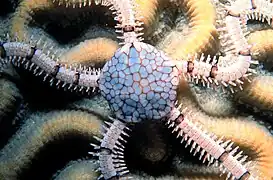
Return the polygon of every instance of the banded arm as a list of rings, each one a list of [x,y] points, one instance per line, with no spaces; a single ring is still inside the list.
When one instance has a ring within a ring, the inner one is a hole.
[[[180,107],[174,108],[169,117],[167,123],[169,128],[173,128],[173,133],[178,131],[177,138],[181,136],[182,138],[181,143],[186,140],[186,147],[192,143],[190,152],[193,152],[194,157],[200,151],[200,161],[203,156],[203,162],[208,161],[209,165],[215,163],[217,167],[220,162],[220,167],[223,173],[227,172],[227,178],[238,179],[245,179],[252,180],[257,179],[247,170],[247,166],[251,163],[246,161],[247,157],[242,155],[243,152],[241,150],[238,154],[238,147],[232,149],[233,142],[229,141],[223,141],[223,138],[218,139],[215,135],[211,135],[207,133],[192,122],[188,118],[184,110],[180,111]]]
[[[43,76],[43,81],[49,81],[51,85],[63,88],[67,90],[75,91],[90,95],[91,95],[98,91],[98,80],[100,76],[100,70],[82,67],[68,67],[59,63],[54,59],[54,55],[50,56],[51,55],[45,53],[41,50],[30,44],[25,43],[21,42],[0,42],[0,54],[4,61],[9,62],[18,67],[22,67],[27,70],[32,72],[37,76]]]
[[[191,57],[186,61],[177,61],[175,62],[177,66],[181,73],[185,75],[187,79],[195,82],[196,84],[200,82],[205,86],[216,85],[216,86],[221,85],[226,88],[230,89],[233,94],[235,86],[242,90],[242,85],[244,80],[250,80],[246,78],[256,72],[250,68],[251,64],[257,64],[257,62],[251,60],[250,52],[250,48],[245,38],[246,32],[245,33],[246,26],[245,22],[240,18],[227,14],[222,23],[223,27],[217,29],[220,35],[220,39],[223,39],[222,45],[225,47],[225,55],[217,57],[218,56],[211,57],[209,56],[205,57],[202,55],[198,60],[196,56]]]
[[[117,30],[115,31],[122,34],[122,36],[118,36],[118,38],[123,40],[124,41],[119,44],[123,44],[137,42],[144,40],[141,36],[144,34],[139,31],[143,31],[143,27],[140,27],[144,24],[141,21],[141,17],[137,17],[137,13],[135,11],[136,6],[137,6],[134,0],[108,0],[111,5],[110,9],[113,10],[113,14],[115,14],[115,20],[118,22],[116,26]]]
[[[110,117],[110,120],[114,121],[112,122],[105,122],[107,126],[103,126],[105,132],[103,132],[103,138],[95,137],[100,143],[100,145],[98,145],[91,143],[91,144],[96,152],[90,152],[88,153],[92,155],[98,157],[99,161],[98,160],[99,168],[100,169],[96,170],[101,172],[101,175],[97,178],[100,179],[102,178],[107,179],[118,179],[122,180],[131,179],[128,175],[129,171],[126,166],[126,164],[124,160],[124,152],[123,154],[124,148],[123,143],[127,143],[126,142],[125,138],[129,136],[127,132],[130,130],[123,122],[116,119]]]

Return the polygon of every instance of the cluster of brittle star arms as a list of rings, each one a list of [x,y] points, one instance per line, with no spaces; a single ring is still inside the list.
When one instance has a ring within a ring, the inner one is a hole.
[[[44,124],[33,116],[33,125],[42,126],[41,134],[35,136],[35,143],[46,143],[45,136],[51,136],[65,129],[64,124],[69,124],[69,128],[89,134],[98,141],[90,143],[94,149],[89,153],[96,158],[101,174],[98,178],[109,179],[126,179],[131,178],[124,156],[124,148],[131,131],[129,125],[146,121],[162,121],[181,139],[194,155],[200,153],[200,160],[220,169],[227,179],[273,179],[273,138],[268,131],[255,123],[244,118],[219,118],[209,116],[199,110],[188,85],[191,83],[231,92],[237,99],[262,111],[271,113],[273,108],[273,76],[255,75],[256,71],[257,61],[265,61],[270,65],[272,60],[270,56],[273,45],[272,38],[268,38],[273,33],[269,30],[253,33],[247,41],[247,24],[249,20],[267,21],[270,26],[273,15],[273,3],[268,0],[246,0],[230,1],[224,5],[218,1],[202,0],[173,0],[169,2],[176,6],[184,9],[189,19],[190,33],[183,42],[178,38],[159,50],[159,48],[144,42],[144,37],[148,37],[151,33],[157,10],[165,3],[158,0],[143,1],[139,0],[103,0],[99,1],[83,0],[78,2],[66,0],[46,1],[25,0],[21,2],[14,16],[14,21],[11,27],[11,35],[15,37],[15,41],[9,39],[0,42],[1,71],[9,64],[31,72],[37,76],[41,76],[43,80],[58,88],[82,95],[92,96],[98,93],[107,100],[112,114],[109,118],[110,122],[105,121],[105,125],[100,125],[95,117],[83,114],[79,120],[73,112],[64,112],[59,114],[59,118],[50,124]],[[60,6],[78,8],[97,6],[106,7],[112,11],[114,16],[116,32],[121,34],[119,46],[110,40],[101,38],[84,42],[63,55],[58,60],[38,47],[39,42],[34,46],[32,42],[27,43],[28,36],[24,29],[33,12],[39,8],[51,8],[55,6]],[[10,162],[16,158],[20,161],[29,161],[14,150],[16,143],[22,143],[18,139],[2,148],[0,156],[0,178],[14,177],[15,172],[5,176],[6,168],[17,169],[21,162],[15,165]],[[69,66],[69,62],[79,58],[84,64],[87,60],[99,58],[105,62],[102,70],[90,68],[83,66]],[[85,51],[92,51],[100,42],[106,46],[94,52],[90,52],[88,57],[80,56]],[[21,149],[31,149],[34,145],[26,142]],[[94,126],[103,126],[102,134],[96,132],[99,128]],[[246,154],[238,148],[248,149]],[[23,135],[26,130],[22,130],[17,134]],[[51,126],[58,129],[53,132]],[[10,150],[15,155],[8,155]],[[88,122],[88,118],[92,118],[92,122]],[[108,55],[101,51],[108,51]],[[265,40],[260,40],[263,35]],[[215,9],[216,3],[219,9]],[[33,155],[29,152],[28,157]]]

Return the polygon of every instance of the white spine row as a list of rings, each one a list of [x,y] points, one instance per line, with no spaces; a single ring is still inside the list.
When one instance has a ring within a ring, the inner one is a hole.
[[[102,174],[97,178],[99,179],[103,178],[106,179],[117,178],[122,180],[123,179],[129,179],[131,178],[125,175],[129,173],[127,169],[124,159],[124,152],[123,154],[124,148],[123,143],[126,143],[126,140],[121,136],[129,136],[125,131],[131,130],[130,129],[126,127],[124,123],[118,120],[114,119],[110,117],[110,119],[114,121],[112,123],[106,122],[105,122],[108,126],[109,127],[103,126],[103,127],[105,131],[103,134],[103,139],[100,138],[95,136],[95,140],[96,138],[100,143],[100,145],[92,144],[91,142],[91,144],[96,152],[89,152],[90,155],[96,156],[100,159],[98,160],[99,166],[98,172],[99,170]]]
[[[243,0],[241,3],[240,0],[233,1],[235,0],[229,0],[229,3],[232,4],[228,7],[227,8],[229,12],[235,16],[243,18],[245,21],[250,20],[257,20],[263,22],[267,21],[268,24],[272,26],[273,8],[273,2],[272,4],[271,0],[249,0],[247,1]]]
[[[221,85],[225,88],[229,88],[232,93],[234,92],[234,87],[237,87],[242,90],[242,84],[245,79],[249,80],[247,77],[256,72],[252,69],[250,69],[250,64],[256,64],[257,62],[251,60],[250,52],[250,48],[245,37],[245,33],[246,25],[239,17],[235,17],[228,14],[224,19],[222,23],[224,27],[219,28],[217,29],[220,35],[220,39],[226,39],[225,46],[227,46],[225,50],[225,56],[215,57],[204,57],[203,53],[199,59],[196,56],[187,61],[179,61],[177,66],[181,71],[187,78],[187,79],[196,83],[196,84],[200,82],[205,86],[207,85],[209,87],[211,85],[215,86]],[[219,64],[220,61],[224,62],[224,64]]]
[[[93,5],[95,2],[95,5],[103,4],[101,3],[106,0],[52,0],[53,3],[58,3],[59,6],[64,5],[66,7],[70,7],[72,6],[74,8],[81,8]]]
[[[137,5],[135,4],[134,0],[109,0],[109,4],[110,2],[111,4],[110,10],[112,10],[114,15],[115,15],[115,20],[118,21],[116,28],[117,28],[116,32],[122,34],[122,36],[118,36],[118,38],[123,40],[123,42],[119,43],[122,45],[127,43],[131,43],[139,41],[142,41],[143,39],[141,36],[144,34],[139,31],[142,31],[143,29],[141,19],[143,17],[137,17],[137,12],[136,14],[135,9]]]
[[[33,72],[35,75],[44,76],[44,81],[49,80],[51,85],[55,85],[58,87],[66,88],[70,90],[86,93],[94,92],[98,86],[98,80],[100,75],[100,71],[94,69],[82,67],[73,68],[60,64],[48,55],[41,50],[37,49],[29,44],[20,42],[7,42],[1,44],[0,52],[2,57],[7,61],[11,62],[17,66],[22,66],[26,69]]]
[[[241,20],[240,18],[228,15],[223,21],[223,23],[225,27],[223,28],[218,29],[218,33],[220,31],[224,32],[224,36],[230,39],[230,43],[229,47],[230,47],[234,50],[230,52],[232,53],[231,54],[237,55],[242,52],[242,53],[246,50],[248,50],[249,46],[245,37],[246,29],[246,23],[242,21]],[[248,56],[250,54],[244,54],[246,57],[246,55]],[[222,36],[219,37],[222,38]]]
[[[198,127],[198,125],[191,122],[186,115],[181,115],[187,113],[183,109],[181,114],[179,107],[174,109],[169,118],[168,121],[169,128],[174,128],[172,132],[178,131],[177,139],[180,135],[182,137],[181,144],[184,140],[186,143],[186,147],[192,143],[190,152],[193,152],[194,157],[200,151],[200,161],[203,156],[203,164],[207,160],[209,164],[215,163],[216,166],[218,166],[218,163],[221,163],[220,168],[223,172],[223,173],[227,172],[227,179],[231,178],[232,179],[244,179],[253,180],[255,179],[248,171],[246,167],[250,164],[250,161],[246,162],[247,156],[242,156],[243,151],[238,152],[238,147],[232,149],[233,142],[229,141],[223,141],[223,138],[218,139],[215,135],[210,135],[205,131]]]

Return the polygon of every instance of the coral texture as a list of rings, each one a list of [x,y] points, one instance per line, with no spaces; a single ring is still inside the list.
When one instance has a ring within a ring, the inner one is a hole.
[[[231,0],[227,2],[204,0],[151,0],[147,1],[135,0],[43,0],[21,0],[15,11],[4,19],[10,23],[10,35],[5,36],[1,33],[0,48],[0,57],[1,102],[0,123],[3,117],[5,122],[13,122],[0,138],[0,179],[8,180],[25,179],[88,179],[92,178],[105,179],[127,179],[131,177],[138,179],[156,178],[161,179],[260,179],[271,180],[273,164],[273,133],[271,116],[262,112],[272,112],[272,71],[256,65],[258,61],[272,62],[265,59],[270,51],[270,40],[261,42],[254,38],[250,43],[247,39],[252,20],[271,23],[272,14],[268,9],[273,8],[272,2],[265,0]],[[28,103],[28,111],[22,115],[19,110]],[[249,112],[248,107],[260,110],[260,114]],[[19,75],[7,73],[14,68]],[[181,26],[188,27],[188,33],[182,30]],[[254,51],[256,43],[263,45]],[[236,102],[241,103],[247,107],[236,106]],[[224,97],[230,102],[225,102],[221,89],[225,92]],[[215,93],[216,99],[210,97],[211,92]],[[198,91],[205,91],[203,95],[197,95]],[[257,52],[264,56],[257,58]],[[265,38],[272,39],[266,33]],[[209,86],[214,89],[208,91]]]

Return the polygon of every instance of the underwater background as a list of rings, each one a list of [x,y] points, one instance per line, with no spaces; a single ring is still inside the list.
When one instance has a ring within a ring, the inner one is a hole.
[[[89,143],[98,143],[94,136],[101,136],[103,122],[109,120],[108,116],[113,115],[107,101],[98,93],[83,95],[73,91],[57,88],[56,84],[43,81],[44,77],[34,75],[33,72],[26,71],[24,66],[15,66],[2,60],[0,64],[0,180],[28,180],[32,179],[43,180],[53,179],[74,180],[96,179],[101,173],[96,171],[98,167],[98,158],[87,153],[95,150]],[[191,82],[187,83],[180,91],[179,97],[183,107],[187,107],[204,129],[216,135],[230,140],[244,152],[253,163],[253,172],[257,172],[259,179],[273,179],[273,78],[272,70],[273,36],[272,25],[258,20],[249,21],[247,25],[247,38],[249,43],[257,45],[252,50],[252,59],[259,61],[259,65],[252,68],[258,73],[251,77],[251,82],[244,84],[244,90],[233,93],[229,91],[223,92],[221,88],[213,89]],[[102,68],[120,46],[115,30],[115,23],[113,14],[108,8],[98,5],[93,0],[91,6],[84,6],[84,2],[43,0],[1,0],[0,9],[0,36],[1,42],[16,41],[29,43],[42,50],[50,56],[58,58],[61,63],[71,66],[78,64],[94,68]],[[212,26],[217,26],[221,20],[221,10],[228,1],[192,0],[185,0],[178,4],[174,1],[160,0],[136,0],[142,9],[144,18],[144,41],[168,53],[172,57],[181,57],[186,58],[187,53],[209,54],[218,56],[224,53],[221,48],[228,48],[219,42],[217,32]],[[180,143],[181,139],[161,121],[152,121],[148,120],[128,125],[131,130],[124,144],[124,159],[131,176],[136,179],[226,179],[226,175],[216,166],[209,166],[198,159],[199,155],[193,156],[190,152],[190,146],[185,147],[185,143]]]

